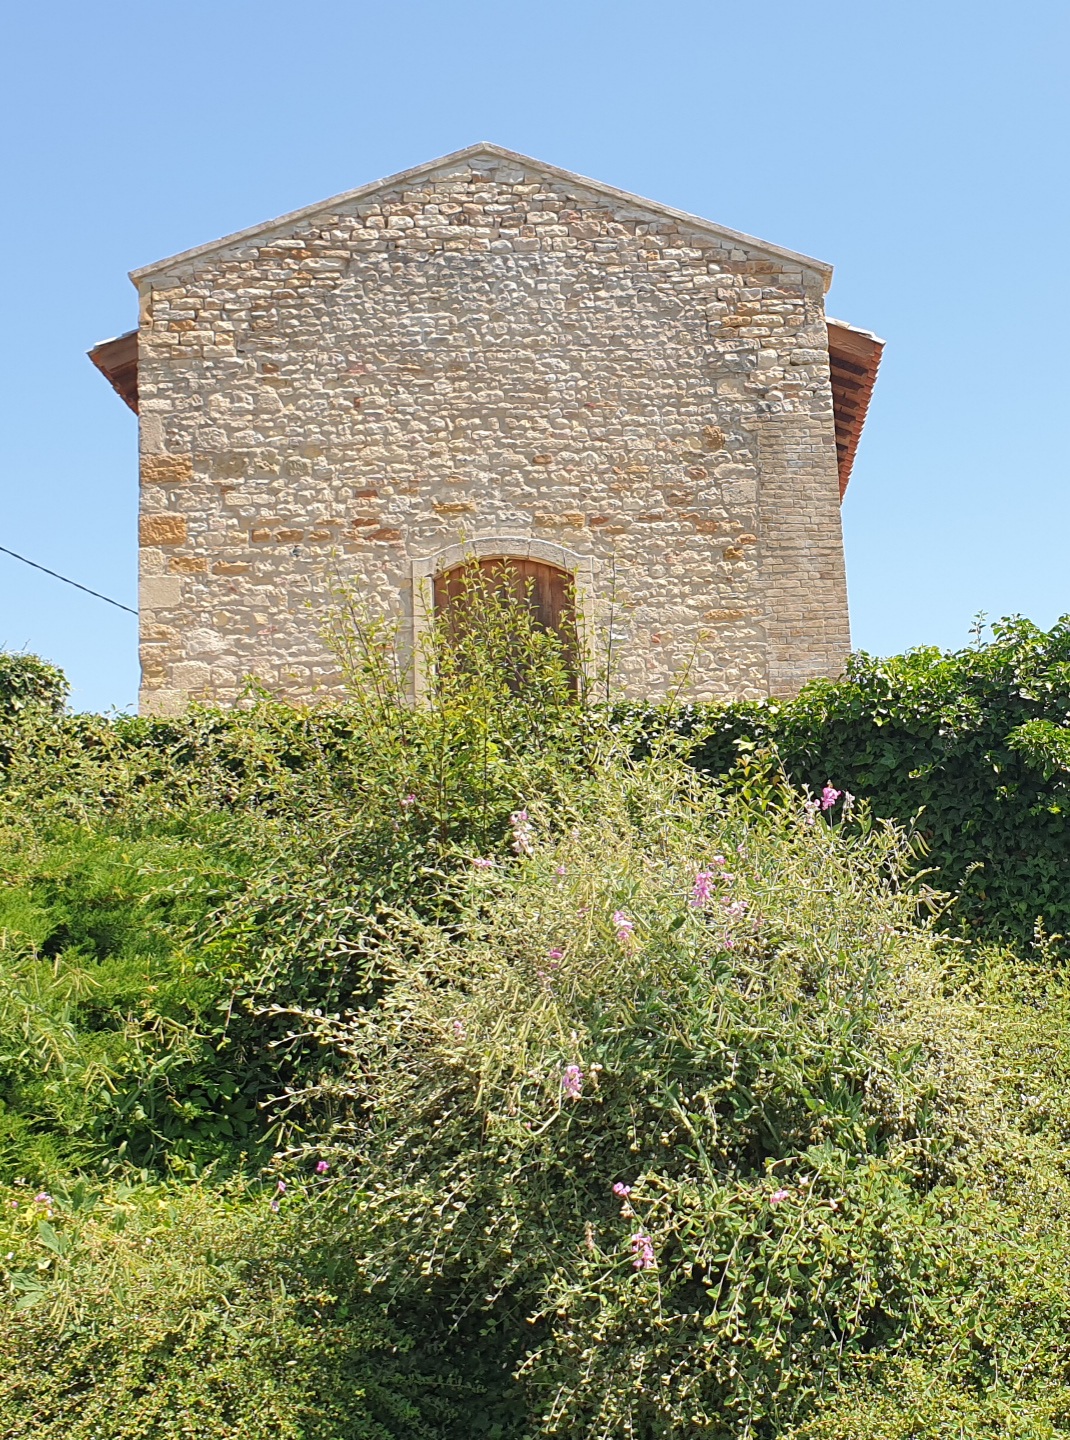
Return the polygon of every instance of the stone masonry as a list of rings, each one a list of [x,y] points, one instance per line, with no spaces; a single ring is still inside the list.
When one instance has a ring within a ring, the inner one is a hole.
[[[485,144],[133,274],[142,302],[137,342],[141,452],[141,624],[144,712],[177,713],[193,698],[233,703],[248,676],[293,698],[329,694],[338,681],[318,631],[337,580],[358,580],[374,606],[398,618],[409,642],[423,624],[429,578],[465,553],[526,555],[576,573],[587,649],[597,658],[611,644],[616,691],[632,696],[755,697],[792,692],[809,677],[838,673],[850,646],[824,298],[830,267]]]

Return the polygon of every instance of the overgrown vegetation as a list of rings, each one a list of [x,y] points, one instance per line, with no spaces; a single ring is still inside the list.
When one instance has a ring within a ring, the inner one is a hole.
[[[644,712],[642,722],[656,735],[666,727],[700,737],[693,763],[714,776],[732,767],[740,753],[773,745],[792,780],[818,791],[832,774],[843,787],[867,797],[878,815],[918,826],[943,887],[959,893],[953,921],[969,935],[1028,943],[1039,916],[1050,933],[1070,934],[1070,620],[1065,618],[1047,632],[1020,618],[993,625],[991,640],[951,654],[927,647],[883,660],[859,653],[850,659],[843,679],[811,682],[795,700],[684,708],[676,713]]]
[[[48,686],[0,718],[0,1276],[0,1434],[13,1437],[244,1436],[254,1431],[305,1440],[729,1437],[1042,1437],[1070,1433],[1070,1000],[1060,942],[1032,925],[1059,926],[1066,634],[1014,624],[963,655],[855,661],[845,682],[813,686],[796,702],[633,720],[587,705],[570,646],[473,570],[469,619],[428,655],[429,703],[413,710],[394,638],[343,598],[334,632],[351,699],[335,711],[293,711],[251,692],[248,708],[163,721],[64,715]],[[988,799],[974,828],[949,822],[954,788]],[[1002,816],[1007,847],[966,873]],[[966,879],[950,909],[929,888]],[[1046,835],[1035,865],[1006,858]]]

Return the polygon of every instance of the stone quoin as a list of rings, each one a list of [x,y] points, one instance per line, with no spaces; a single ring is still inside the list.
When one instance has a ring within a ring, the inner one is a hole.
[[[141,298],[138,330],[97,346],[89,355],[140,418],[141,710],[177,714],[193,699],[232,704],[252,676],[280,695],[307,700],[336,691],[340,680],[319,632],[338,580],[359,581],[371,605],[398,619],[406,644],[418,646],[439,577],[469,557],[537,562],[573,578],[583,645],[596,664],[610,648],[617,692],[636,698],[728,698],[790,694],[811,677],[838,673],[850,644],[839,508],[881,355],[881,341],[824,315],[829,265],[497,147],[481,144],[131,273]]]

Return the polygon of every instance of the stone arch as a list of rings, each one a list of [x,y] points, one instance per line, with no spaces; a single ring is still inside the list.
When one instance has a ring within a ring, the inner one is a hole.
[[[582,664],[590,660],[593,637],[593,560],[556,543],[517,536],[484,534],[467,541],[452,544],[431,555],[413,561],[412,593],[413,597],[413,667],[415,696],[418,700],[426,688],[424,641],[435,607],[435,580],[472,560],[532,561],[565,573],[572,579],[577,643]]]

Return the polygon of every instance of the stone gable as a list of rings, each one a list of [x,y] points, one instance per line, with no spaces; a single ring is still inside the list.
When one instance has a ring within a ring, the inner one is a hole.
[[[849,644],[824,293],[827,267],[712,227],[496,151],[400,178],[299,217],[139,272],[138,390],[141,427],[142,708],[167,714],[197,697],[232,702],[250,674],[287,695],[308,697],[334,680],[316,629],[337,578],[360,578],[374,603],[418,634],[428,581],[458,548],[544,559],[578,575],[587,646],[600,653],[611,639],[617,685],[628,695],[751,696],[790,692],[811,676],[838,672]]]

